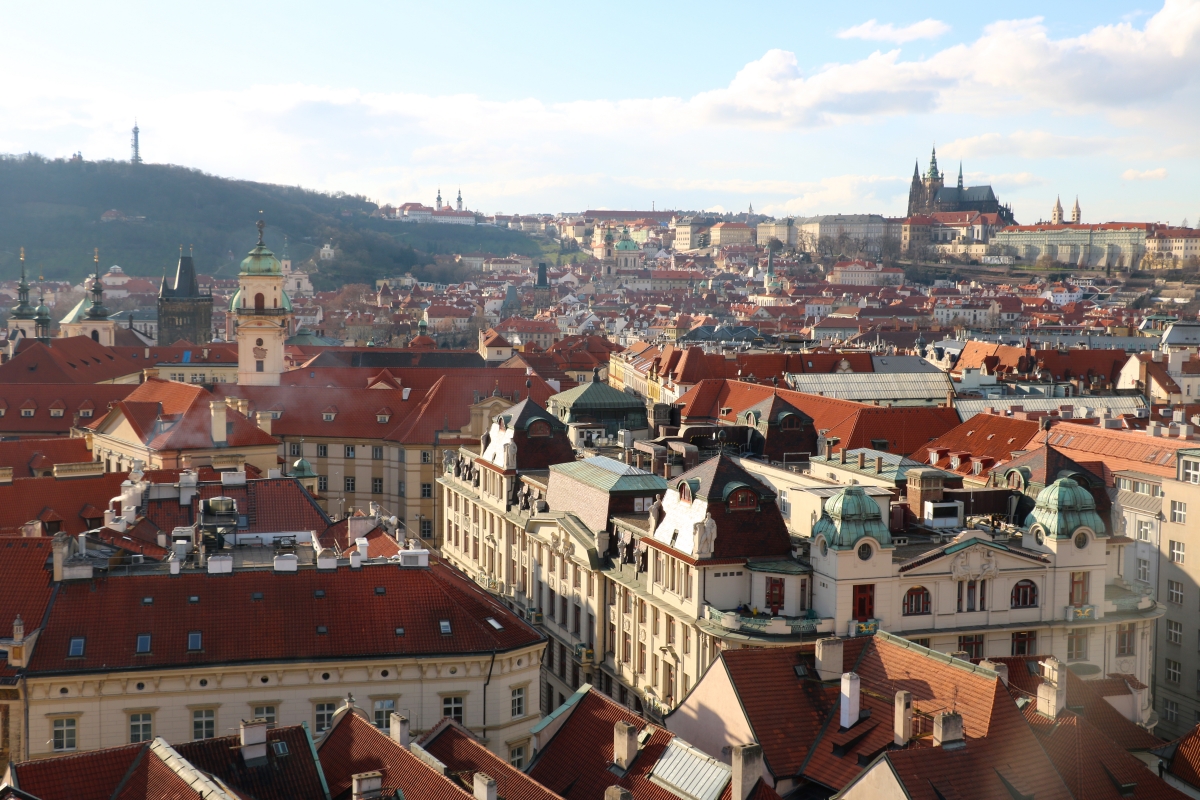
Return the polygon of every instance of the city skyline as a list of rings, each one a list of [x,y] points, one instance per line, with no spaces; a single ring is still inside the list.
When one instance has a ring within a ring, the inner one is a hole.
[[[765,4],[734,20],[721,19],[720,6],[699,4],[692,18],[713,21],[711,36],[674,36],[668,15],[616,3],[600,17],[571,11],[552,16],[467,6],[467,23],[444,11],[413,6],[379,9],[352,4],[337,19],[323,19],[316,7],[265,6],[246,14],[224,5],[204,17],[152,7],[109,16],[81,6],[52,34],[39,32],[34,10],[13,10],[14,29],[28,30],[0,56],[0,63],[26,79],[3,95],[0,152],[129,159],[129,130],[137,117],[145,161],[185,165],[223,176],[356,193],[391,204],[463,193],[467,206],[486,212],[529,213],[624,207],[755,211],[779,216],[830,213],[904,214],[914,159],[924,172],[935,143],[942,169],[955,177],[961,160],[967,185],[991,184],[1021,223],[1048,219],[1056,196],[1068,207],[1078,196],[1085,221],[1200,219],[1200,204],[1185,189],[1197,177],[1196,148],[1188,137],[1200,54],[1200,2],[1173,0],[1148,10],[1117,2],[1048,9],[1017,2],[1003,15],[946,4],[914,6],[867,4],[844,10]]]

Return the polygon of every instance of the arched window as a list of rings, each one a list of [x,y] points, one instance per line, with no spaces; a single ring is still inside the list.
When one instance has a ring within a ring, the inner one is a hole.
[[[92,329],[91,336],[92,340],[98,342],[99,340],[99,334],[98,330]]]
[[[729,509],[755,509],[758,505],[758,497],[751,489],[737,489],[729,498]]]
[[[1027,579],[1020,581],[1012,588],[1010,608],[1026,608],[1037,607],[1038,603],[1037,586],[1033,581]]]
[[[530,437],[549,437],[551,432],[549,423],[543,420],[534,420],[529,426],[527,435]]]
[[[260,311],[265,309],[265,298],[264,294],[260,292],[255,295],[254,302],[254,307],[256,311]]]
[[[788,413],[780,422],[780,426],[782,430],[794,430],[800,427],[799,419],[794,415]]]
[[[903,599],[902,612],[903,616],[926,615],[931,614],[931,596],[929,591],[920,585],[909,589]]]

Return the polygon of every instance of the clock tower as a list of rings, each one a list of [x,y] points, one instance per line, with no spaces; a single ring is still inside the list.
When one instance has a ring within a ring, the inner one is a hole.
[[[284,366],[284,348],[293,316],[292,305],[283,287],[284,278],[280,262],[263,243],[264,222],[260,219],[258,223],[258,243],[241,265],[238,290],[231,300],[230,307],[236,318],[236,338],[238,345],[238,383],[248,385],[279,385]]]

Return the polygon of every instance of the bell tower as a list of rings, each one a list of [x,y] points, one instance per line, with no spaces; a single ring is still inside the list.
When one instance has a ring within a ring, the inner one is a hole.
[[[9,355],[13,355],[17,344],[21,338],[34,338],[36,334],[34,321],[36,313],[36,308],[30,304],[30,287],[27,280],[25,268],[25,256],[24,247],[20,248],[21,277],[18,287],[18,305],[12,308],[9,315],[8,329]]]
[[[231,300],[230,309],[235,315],[237,327],[236,336],[238,347],[238,383],[248,385],[279,385],[284,366],[284,348],[293,315],[292,306],[283,286],[284,278],[280,262],[263,242],[264,221],[260,219],[257,224],[259,238],[256,246],[242,262],[239,274],[239,288]]]

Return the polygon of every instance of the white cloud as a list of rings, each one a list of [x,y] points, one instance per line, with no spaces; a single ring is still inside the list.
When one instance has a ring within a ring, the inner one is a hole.
[[[1167,170],[1163,167],[1149,170],[1141,171],[1129,169],[1122,173],[1121,178],[1128,181],[1153,180],[1164,180],[1167,176]]]
[[[936,38],[950,31],[950,26],[939,20],[929,18],[906,26],[896,27],[889,23],[880,24],[874,19],[841,31],[837,35],[839,39],[860,39],[876,41],[887,41],[901,44],[916,40]]]
[[[953,158],[1018,156],[1022,158],[1078,157],[1112,153],[1123,147],[1127,147],[1127,142],[1121,138],[1087,137],[1056,134],[1041,130],[1017,131],[1009,134],[989,133],[954,140],[939,148],[947,156]]]

